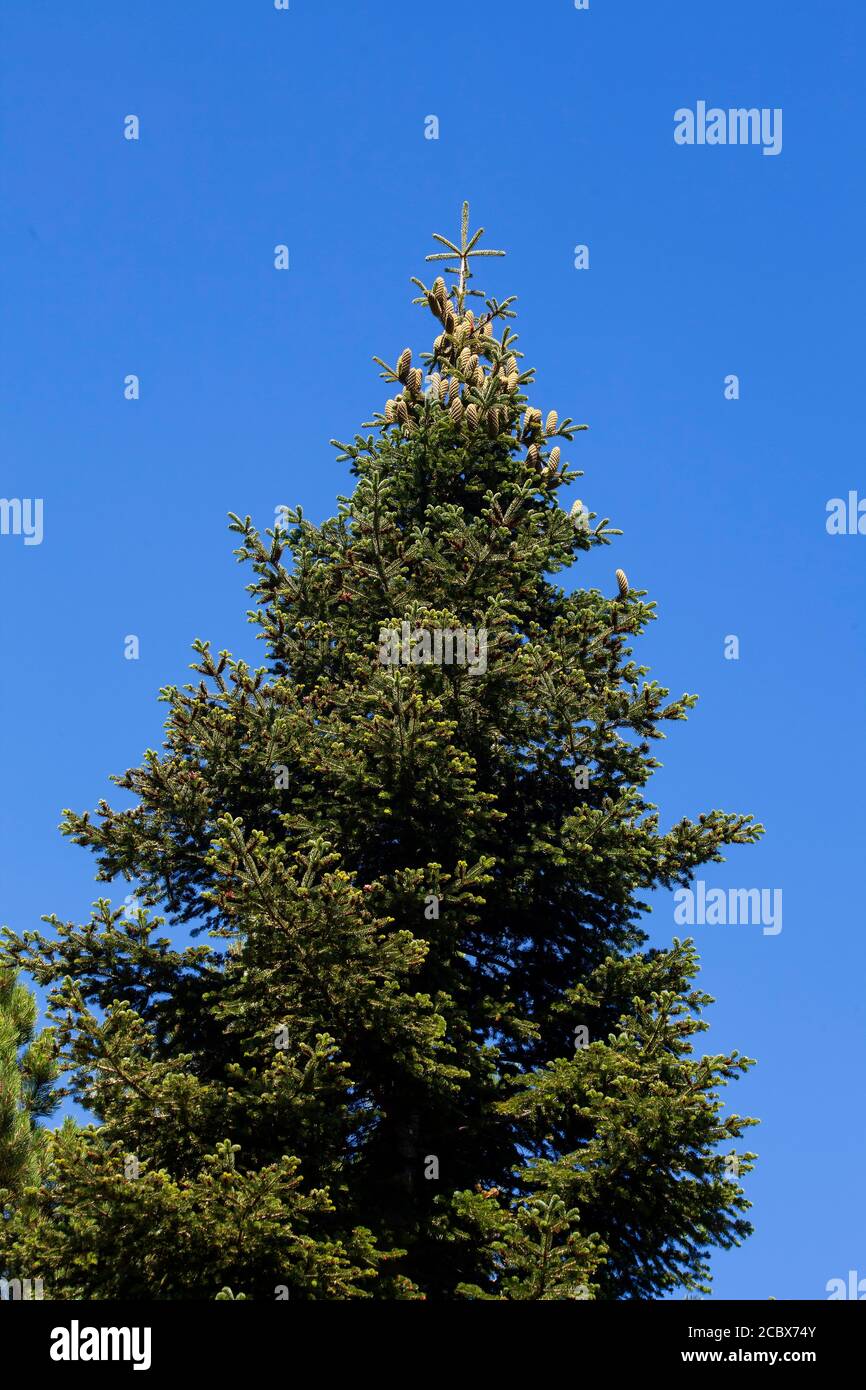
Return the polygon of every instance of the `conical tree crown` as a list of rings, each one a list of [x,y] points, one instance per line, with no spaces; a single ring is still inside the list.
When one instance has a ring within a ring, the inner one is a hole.
[[[416,300],[435,320],[435,342],[416,367],[409,347],[380,366],[390,394],[381,411],[341,452],[357,482],[335,517],[317,526],[292,509],[267,533],[234,516],[267,660],[258,670],[196,642],[198,685],[166,688],[166,745],[116,781],[137,798],[133,809],[66,816],[65,831],[97,854],[100,878],[135,880],[143,906],[129,914],[101,901],[84,929],[50,919],[58,937],[11,937],[8,952],[48,984],[73,1088],[102,1124],[57,1142],[46,1274],[94,1297],[88,1268],[70,1260],[56,1195],[65,1187],[85,1214],[107,1182],[145,1250],[145,1287],[269,1296],[276,1280],[298,1297],[407,1296],[493,1298],[645,1297],[704,1278],[707,1247],[734,1243],[746,1233],[745,1199],[718,1152],[751,1122],[722,1115],[717,1089],[749,1064],[737,1054],[701,1059],[692,1050],[708,997],[692,986],[697,961],[690,943],[645,953],[639,921],[650,889],[688,882],[695,868],[761,832],[749,817],[714,811],[664,832],[645,792],[664,724],[685,718],[694,696],[672,699],[632,659],[630,644],[655,614],[619,569],[610,594],[558,586],[554,576],[619,533],[581,505],[559,506],[560,489],[580,476],[562,456],[582,426],[529,403],[531,380],[511,329],[514,301],[483,298],[471,272],[485,251],[464,210],[459,240],[438,237],[440,273]],[[264,1188],[271,1238],[234,1244],[229,1232]],[[176,949],[158,932],[166,920],[209,933],[211,944]],[[128,1289],[132,1274],[104,1252],[99,1288]],[[134,1154],[146,1180],[124,1184],[122,1154]],[[182,1213],[198,1211],[198,1241],[186,1241]]]

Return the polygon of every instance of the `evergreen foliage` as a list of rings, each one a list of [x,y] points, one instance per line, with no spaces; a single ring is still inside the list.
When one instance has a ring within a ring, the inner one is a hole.
[[[57,1075],[53,1040],[49,1029],[36,1036],[37,1006],[33,994],[19,983],[13,970],[0,968],[0,1206],[38,1180],[45,1136],[35,1122],[50,1115],[56,1106],[53,1083]]]
[[[671,698],[631,656],[655,606],[617,570],[615,595],[558,586],[554,576],[620,533],[580,503],[562,509],[558,490],[580,476],[561,456],[583,426],[528,404],[532,375],[517,348],[511,300],[486,299],[472,285],[475,259],[487,255],[464,210],[459,240],[437,239],[444,274],[417,287],[437,333],[419,368],[408,348],[382,370],[391,398],[339,456],[351,464],[355,490],[321,526],[294,509],[269,532],[233,516],[265,655],[259,670],[196,641],[196,684],[165,688],[166,745],[116,780],[136,804],[65,816],[64,832],[94,852],[101,881],[131,880],[142,905],[131,912],[101,900],[84,926],[48,917],[51,933],[6,934],[6,959],[46,986],[70,1090],[99,1123],[55,1132],[44,1185],[8,1214],[0,1256],[44,1277],[47,1297],[230,1298],[628,1299],[705,1287],[708,1252],[747,1235],[747,1200],[724,1160],[752,1120],[724,1114],[721,1089],[751,1064],[738,1053],[705,1056],[695,1050],[709,997],[696,987],[697,957],[690,941],[650,950],[640,924],[649,891],[688,883],[697,867],[760,835],[750,816],[712,811],[663,830],[646,790],[665,725],[685,719],[696,697]],[[407,623],[415,645],[421,631],[486,633],[486,667],[382,660],[382,633]],[[193,945],[172,944],[185,923],[196,932]]]

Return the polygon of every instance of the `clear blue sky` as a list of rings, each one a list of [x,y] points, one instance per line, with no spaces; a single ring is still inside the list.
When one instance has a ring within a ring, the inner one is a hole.
[[[286,14],[264,0],[159,0],[138,6],[99,0],[6,0],[2,29],[2,278],[4,287],[2,497],[44,499],[44,543],[2,535],[2,919],[22,930],[50,911],[81,921],[96,894],[91,857],[56,834],[61,807],[92,808],[117,773],[161,741],[160,685],[184,679],[196,635],[255,659],[244,584],[223,519],[230,508],[271,525],[275,505],[300,502],[318,520],[350,482],[326,441],[350,436],[384,398],[371,357],[429,346],[430,316],[409,304],[433,230],[453,233],[463,197],[509,259],[487,264],[486,288],[519,295],[521,346],[538,370],[537,403],[591,424],[567,454],[587,475],[574,490],[625,534],[579,567],[578,582],[610,588],[617,563],[658,602],[660,617],[639,652],[663,684],[702,696],[690,723],[673,726],[654,789],[664,823],[714,807],[752,811],[769,827],[764,842],[703,873],[710,885],[782,888],[785,924],[774,938],[751,926],[696,926],[705,987],[717,997],[709,1046],[755,1055],[760,1066],[730,1093],[734,1109],[761,1116],[758,1171],[748,1181],[757,1233],[741,1250],[714,1259],[716,1297],[823,1299],[828,1279],[866,1270],[863,1205],[865,536],[828,536],[826,502],[866,485],[863,438],[864,7],[853,0],[730,0],[725,5],[596,0],[582,13],[568,0],[479,0],[464,8],[295,0]],[[783,150],[675,145],[673,113],[695,103],[783,109]],[[671,895],[658,895],[649,925],[654,943],[675,934]],[[290,246],[291,270],[273,270],[275,244]],[[140,375],[141,400],[123,400],[126,374]],[[122,138],[126,115],[141,117],[140,141]],[[590,246],[590,270],[573,269],[575,244]],[[124,660],[125,635],[140,637],[141,660]],[[726,635],[740,637],[740,660],[723,659]],[[724,378],[739,375],[740,400],[724,399]],[[429,114],[440,119],[439,141],[423,138]]]

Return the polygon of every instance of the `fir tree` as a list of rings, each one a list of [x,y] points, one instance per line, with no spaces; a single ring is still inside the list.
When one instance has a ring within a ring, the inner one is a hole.
[[[379,363],[391,398],[351,443],[339,446],[356,482],[335,517],[317,526],[296,509],[265,535],[233,516],[266,658],[259,670],[196,641],[198,683],[166,689],[166,745],[115,781],[136,799],[131,809],[65,814],[64,831],[96,854],[99,879],[135,881],[143,907],[126,913],[101,900],[84,927],[48,918],[54,934],[7,935],[7,957],[47,986],[71,1090],[99,1122],[58,1132],[37,1212],[12,1215],[3,1238],[59,1297],[232,1297],[501,1299],[642,1298],[705,1286],[708,1251],[737,1243],[749,1232],[743,1189],[727,1176],[726,1154],[753,1121],[724,1113],[719,1090],[751,1064],[746,1057],[695,1052],[708,997],[693,984],[698,961],[690,941],[651,951],[640,922],[650,890],[689,883],[697,867],[760,835],[751,817],[714,811],[663,830],[645,791],[666,724],[685,719],[696,697],[670,698],[631,654],[655,607],[617,570],[615,594],[559,587],[553,576],[620,533],[580,503],[561,508],[558,490],[581,476],[561,455],[583,426],[529,404],[531,378],[511,327],[514,300],[485,299],[472,285],[475,260],[486,255],[464,209],[459,241],[437,237],[442,274],[416,288],[437,326],[432,352]],[[460,661],[459,635],[484,636],[484,660]],[[176,949],[170,935],[186,923],[207,942]]]

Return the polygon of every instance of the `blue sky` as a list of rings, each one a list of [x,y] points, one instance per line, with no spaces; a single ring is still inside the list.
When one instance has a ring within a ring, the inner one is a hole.
[[[456,232],[462,198],[509,258],[484,266],[488,291],[519,296],[521,347],[538,371],[536,403],[591,424],[566,455],[587,474],[572,491],[625,533],[578,567],[577,582],[611,589],[616,564],[658,603],[659,619],[638,651],[663,685],[702,697],[688,725],[674,725],[653,790],[665,824],[716,807],[754,812],[768,827],[765,841],[702,873],[708,885],[782,889],[784,930],[696,925],[705,986],[717,999],[708,1046],[754,1055],[760,1066],[729,1094],[734,1109],[763,1118],[751,1141],[761,1160],[748,1185],[757,1233],[742,1249],[713,1259],[716,1298],[824,1298],[828,1279],[866,1273],[863,1203],[864,902],[864,536],[828,536],[827,501],[866,489],[862,437],[863,7],[838,0],[731,0],[724,5],[555,0],[481,0],[462,10],[298,0],[279,13],[270,0],[152,0],[148,6],[9,0],[2,19],[2,497],[44,500],[43,544],[2,534],[2,920],[24,930],[49,911],[81,921],[96,894],[91,858],[56,833],[62,807],[92,808],[118,773],[161,742],[160,686],[185,679],[194,636],[257,659],[225,515],[231,509],[271,525],[276,505],[298,503],[319,520],[350,484],[327,439],[349,437],[385,397],[370,357],[429,347],[430,316],[409,303],[433,231]],[[711,106],[783,109],[783,150],[676,145],[673,112],[703,100]],[[658,945],[677,934],[670,895],[657,896],[648,929]],[[273,269],[275,244],[290,247],[290,271]],[[140,140],[122,138],[126,115],[140,116]],[[127,374],[140,376],[140,400],[123,399]],[[140,660],[124,660],[126,635],[140,637]],[[575,245],[589,246],[590,269],[574,269]],[[726,636],[740,638],[739,660],[724,659]],[[728,375],[740,377],[740,399],[724,399]],[[439,140],[424,139],[427,116],[439,117]]]

